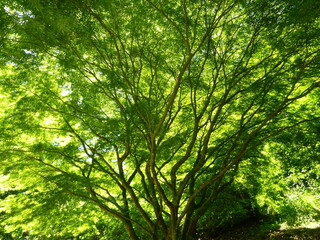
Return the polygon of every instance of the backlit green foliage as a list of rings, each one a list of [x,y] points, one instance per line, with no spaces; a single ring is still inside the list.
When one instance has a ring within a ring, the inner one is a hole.
[[[123,0],[119,1],[5,0],[0,3],[0,27],[3,34],[0,39],[0,98],[0,145],[2,194],[8,195],[1,200],[4,231],[58,239],[78,237],[108,239],[114,235],[136,239],[185,239],[195,237],[205,224],[229,224],[237,215],[239,220],[257,210],[262,214],[284,215],[289,225],[301,220],[310,211],[316,219],[317,200],[310,195],[313,188],[318,187],[319,163],[317,159],[319,150],[316,124],[319,123],[319,18],[315,11],[320,7],[308,1],[221,1],[182,1]],[[306,12],[311,12],[307,17],[299,18]],[[306,142],[301,142],[300,130]],[[223,208],[224,199],[230,202]]]

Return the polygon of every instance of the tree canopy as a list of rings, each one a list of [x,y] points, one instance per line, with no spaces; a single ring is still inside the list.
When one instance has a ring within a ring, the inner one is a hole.
[[[56,0],[3,0],[0,5],[1,48],[0,52],[1,144],[1,179],[8,189],[17,188],[20,192],[8,192],[3,205],[17,201],[16,210],[7,206],[4,211],[12,215],[7,221],[15,224],[20,221],[16,212],[21,211],[30,218],[28,228],[36,232],[47,227],[57,229],[52,239],[64,231],[69,235],[92,231],[91,226],[95,225],[95,231],[99,232],[107,222],[116,219],[123,224],[130,239],[186,239],[195,236],[200,223],[225,189],[237,181],[245,186],[247,177],[253,176],[256,182],[267,187],[266,180],[271,173],[278,177],[272,164],[281,163],[293,172],[299,172],[313,162],[312,177],[304,175],[303,179],[316,179],[320,174],[319,161],[312,157],[319,156],[319,111],[320,28],[319,4],[314,1],[245,0],[193,1],[114,0],[109,1],[75,0],[70,1]],[[52,219],[58,214],[59,219],[44,221],[29,211],[33,208],[40,215],[41,209],[51,209]],[[79,218],[69,223],[75,233],[63,229],[61,225],[68,214],[79,214]],[[295,148],[302,138],[306,138],[305,151]],[[285,158],[284,150],[290,151]]]

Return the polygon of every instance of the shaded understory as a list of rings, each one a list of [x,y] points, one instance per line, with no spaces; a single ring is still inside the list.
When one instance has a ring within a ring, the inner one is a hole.
[[[285,229],[283,230],[278,227],[274,225],[262,223],[257,223],[249,222],[238,227],[221,232],[215,236],[211,237],[207,236],[202,238],[204,240],[320,240],[320,224],[314,228],[299,228]]]

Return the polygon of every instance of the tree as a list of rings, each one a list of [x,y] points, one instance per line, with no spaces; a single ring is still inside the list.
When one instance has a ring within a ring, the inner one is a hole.
[[[83,202],[94,204],[105,212],[123,223],[131,240],[146,236],[151,239],[186,239],[195,235],[198,221],[223,189],[232,183],[242,161],[252,159],[255,153],[261,151],[265,141],[282,132],[311,121],[320,121],[316,106],[319,89],[319,19],[314,1],[228,1],[125,1],[31,1],[15,0],[2,3],[2,25],[3,33],[1,59],[6,64],[1,71],[1,86],[6,105],[1,113],[2,142],[1,151],[2,167],[11,178],[19,178],[22,185],[30,191],[46,192],[46,183],[49,191],[61,191]],[[301,21],[299,17],[306,11],[310,13]]]

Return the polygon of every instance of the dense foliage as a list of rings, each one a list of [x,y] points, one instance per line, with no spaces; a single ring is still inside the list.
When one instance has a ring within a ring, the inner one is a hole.
[[[70,0],[3,0],[0,5],[1,48],[0,52],[1,142],[1,208],[4,231],[12,233],[17,238],[25,234],[51,239],[72,238],[78,236],[89,239],[109,239],[113,236],[134,239],[190,239],[206,229],[224,226],[235,218],[240,219],[259,213],[285,217],[290,225],[307,215],[319,217],[315,195],[319,185],[319,107],[320,31],[319,4],[314,1],[281,1],[277,0],[239,1],[188,1],[118,0],[112,1]]]

